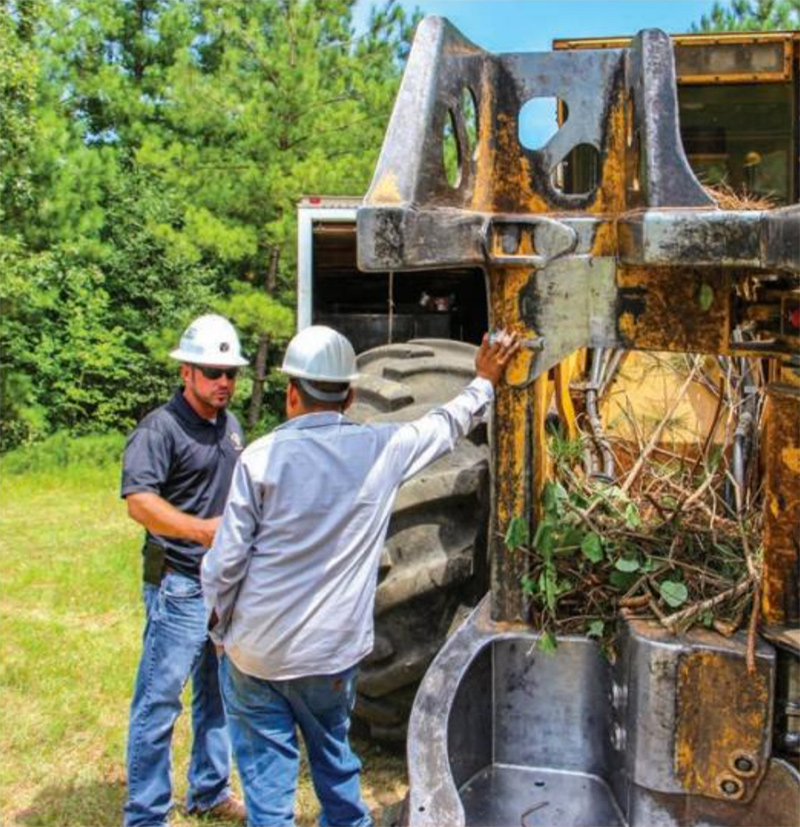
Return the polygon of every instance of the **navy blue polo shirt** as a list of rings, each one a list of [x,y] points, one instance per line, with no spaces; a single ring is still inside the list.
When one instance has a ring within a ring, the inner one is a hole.
[[[199,416],[184,398],[182,389],[178,389],[170,401],[147,415],[129,437],[124,454],[121,493],[122,498],[134,493],[151,492],[160,496],[182,512],[202,518],[219,517],[223,512],[235,464],[244,446],[244,437],[240,424],[232,413],[221,410],[213,423]],[[147,540],[164,548],[166,564],[180,572],[198,577],[205,548],[189,540],[147,533]]]

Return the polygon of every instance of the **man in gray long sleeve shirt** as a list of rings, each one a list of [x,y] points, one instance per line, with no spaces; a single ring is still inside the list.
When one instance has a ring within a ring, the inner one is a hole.
[[[223,646],[222,683],[233,743],[243,782],[251,824],[292,824],[298,757],[295,726],[301,726],[308,749],[314,782],[323,808],[323,824],[363,825],[372,823],[359,791],[359,764],[348,744],[349,717],[355,697],[356,665],[371,651],[373,643],[373,609],[379,561],[395,496],[401,484],[449,451],[488,414],[498,382],[518,346],[513,336],[491,345],[485,336],[476,358],[476,377],[455,399],[411,423],[360,426],[342,415],[352,399],[349,383],[355,376],[355,354],[345,338],[328,328],[312,327],[297,335],[288,348],[283,370],[291,376],[286,398],[289,421],[247,449],[237,464],[225,512],[214,542],[203,563],[203,590],[212,621],[212,637]]]

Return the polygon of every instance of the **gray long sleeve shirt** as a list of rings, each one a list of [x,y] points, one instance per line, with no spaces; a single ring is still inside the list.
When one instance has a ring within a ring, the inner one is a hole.
[[[267,680],[283,680],[317,674],[332,674],[353,666],[371,651],[373,644],[373,608],[379,562],[397,490],[402,483],[446,453],[488,414],[494,394],[490,381],[477,377],[453,400],[411,423],[360,425],[335,412],[314,413],[294,418],[246,449],[236,467],[224,515],[214,543],[203,559],[202,580],[207,610],[216,612],[219,621],[211,633],[241,671]]]

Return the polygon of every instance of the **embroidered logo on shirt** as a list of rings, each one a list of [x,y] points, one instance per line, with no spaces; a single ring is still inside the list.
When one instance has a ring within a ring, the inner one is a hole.
[[[228,435],[230,439],[237,451],[241,451],[243,447],[241,438],[237,432],[232,432]]]

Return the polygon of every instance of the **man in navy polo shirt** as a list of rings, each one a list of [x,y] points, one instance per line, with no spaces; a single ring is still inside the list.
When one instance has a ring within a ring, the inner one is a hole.
[[[235,390],[237,370],[248,363],[241,355],[238,336],[232,325],[221,316],[207,315],[197,319],[185,330],[178,348],[169,355],[180,362],[183,385],[166,404],[147,415],[130,436],[125,450],[121,495],[127,502],[129,516],[146,529],[143,553],[145,624],[142,654],[132,700],[127,753],[128,797],[124,810],[126,827],[166,826],[172,803],[171,768],[171,737],[181,707],[180,694],[191,675],[193,682],[192,711],[193,741],[188,777],[187,811],[225,820],[246,821],[244,806],[230,794],[230,745],[218,681],[216,651],[208,636],[200,579],[201,559],[213,541],[226,500],[235,463],[244,446],[243,432],[234,415],[226,410]]]

